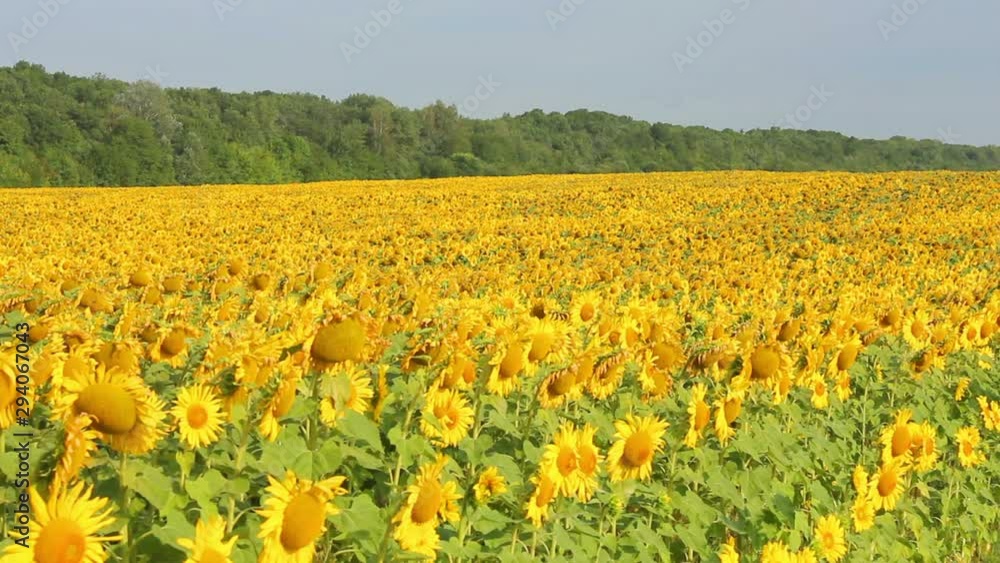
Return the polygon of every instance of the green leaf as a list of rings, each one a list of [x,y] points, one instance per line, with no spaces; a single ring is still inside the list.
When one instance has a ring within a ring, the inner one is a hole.
[[[380,432],[378,426],[369,418],[359,413],[349,410],[343,418],[337,422],[337,426],[338,430],[351,440],[357,440],[369,445],[376,453],[383,453],[383,447]]]
[[[511,518],[487,506],[479,506],[476,510],[471,518],[473,528],[480,533],[487,534],[505,527],[514,521]]]
[[[185,486],[187,492],[203,511],[212,514],[217,514],[217,504],[219,495],[228,483],[224,476],[218,471],[214,469],[210,469],[206,473],[195,479],[188,480]]]
[[[131,474],[127,479],[129,486],[142,496],[159,511],[163,512],[168,506],[174,492],[173,487],[175,479],[168,478],[160,468],[154,467],[140,461],[135,461],[126,465],[126,472]]]

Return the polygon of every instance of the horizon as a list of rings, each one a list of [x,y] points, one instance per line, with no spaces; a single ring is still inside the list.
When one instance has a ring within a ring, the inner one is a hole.
[[[4,45],[0,47],[0,66],[23,60],[75,76],[105,75],[127,81],[150,79],[167,87],[216,88],[229,92],[311,93],[339,101],[353,92],[382,97],[401,107],[420,108],[439,100],[457,107],[463,116],[479,119],[522,114],[536,108],[548,113],[588,109],[650,122],[742,131],[773,127],[836,132],[852,138],[882,140],[899,137],[982,147],[1000,145],[1000,114],[992,109],[992,95],[1000,86],[997,68],[1000,39],[990,29],[1000,7],[961,0],[947,4],[921,0],[852,0],[832,6],[815,1],[780,7],[747,0],[720,0],[694,5],[666,6],[643,0],[622,6],[585,0],[548,0],[540,5],[524,1],[475,7],[454,1],[428,4],[381,0],[347,6],[313,3],[295,7],[246,3],[240,0],[135,5],[124,0],[112,0],[95,5],[67,0],[16,0],[0,6]],[[491,76],[495,89],[476,89]]]

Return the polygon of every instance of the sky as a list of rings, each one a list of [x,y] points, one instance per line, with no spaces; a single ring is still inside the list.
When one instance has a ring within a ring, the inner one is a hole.
[[[457,105],[463,115],[481,118],[531,111],[601,110],[651,121],[742,130],[775,126],[836,131],[863,138],[887,138],[895,135],[973,145],[1000,145],[1000,32],[1000,3],[977,0],[511,0],[500,1],[446,0],[5,0],[0,5],[0,67],[25,60],[74,75],[101,74],[127,80],[151,79],[165,86],[218,87],[227,91],[310,92],[338,100],[356,92],[382,96],[401,106],[421,107],[440,100]]]

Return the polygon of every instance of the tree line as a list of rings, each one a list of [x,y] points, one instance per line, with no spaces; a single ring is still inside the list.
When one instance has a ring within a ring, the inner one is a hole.
[[[453,176],[740,169],[792,171],[819,170],[873,171],[943,169],[1000,170],[1000,148],[963,146],[897,137],[882,141],[858,139],[836,133],[772,128],[740,131],[652,123],[596,111],[578,110],[565,113],[535,111],[491,119],[473,119],[461,116],[456,107],[439,102],[420,109],[401,108],[382,98],[357,93],[339,102],[312,94],[227,93],[218,89],[163,88],[148,80],[130,83],[99,75],[87,78],[47,72],[42,66],[25,62],[0,69],[0,186],[125,186],[227,183],[286,183],[335,179],[445,177]]]

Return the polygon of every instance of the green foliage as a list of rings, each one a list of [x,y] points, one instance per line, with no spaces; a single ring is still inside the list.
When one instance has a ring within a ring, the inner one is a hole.
[[[905,169],[991,170],[1000,168],[1000,151],[995,147],[977,148],[895,137],[885,141],[863,140],[829,132],[769,129],[742,132],[646,122],[600,112],[577,110],[565,114],[536,111],[481,121],[460,116],[456,108],[439,102],[418,110],[396,107],[385,99],[357,94],[338,102],[309,94],[224,93],[217,89],[163,89],[151,82],[128,83],[103,77],[83,78],[48,72],[40,66],[24,62],[0,69],[0,186],[143,185],[224,183],[279,183],[357,178],[398,178],[528,174],[730,169],[883,171]]]

